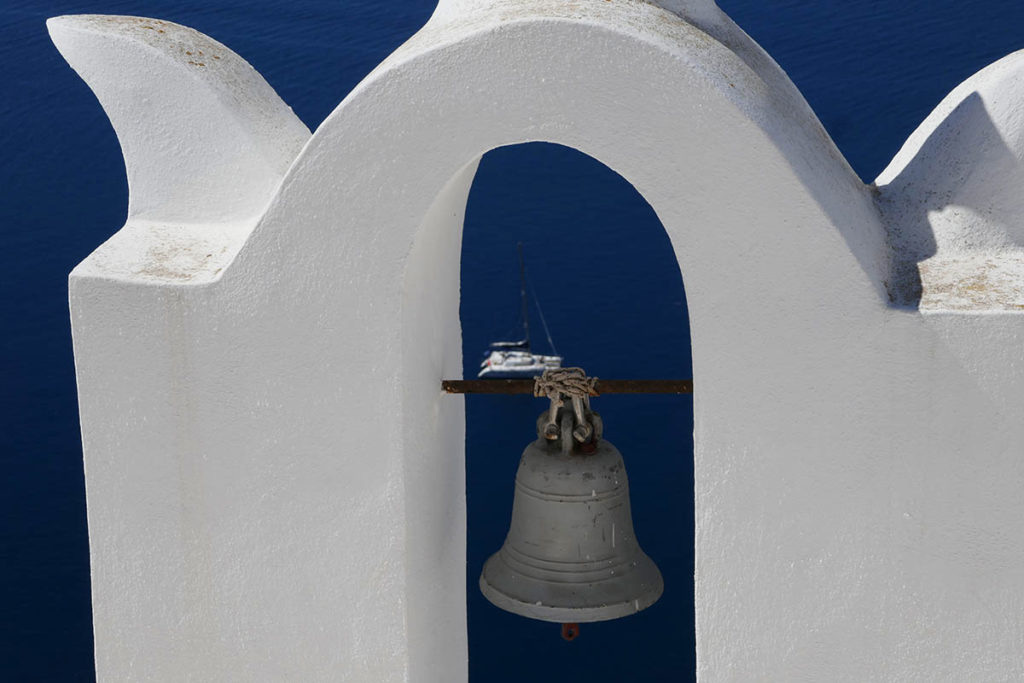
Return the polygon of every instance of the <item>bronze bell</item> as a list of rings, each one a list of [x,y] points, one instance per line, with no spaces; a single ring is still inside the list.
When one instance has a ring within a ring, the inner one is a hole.
[[[601,437],[601,418],[587,406],[586,414],[561,407],[552,420],[546,411],[538,420],[538,439],[525,448],[516,476],[511,525],[503,547],[486,561],[479,582],[483,595],[497,607],[528,618],[570,624],[616,619],[643,610],[656,602],[663,592],[663,579],[655,563],[641,550],[633,530],[626,472],[620,452]]]

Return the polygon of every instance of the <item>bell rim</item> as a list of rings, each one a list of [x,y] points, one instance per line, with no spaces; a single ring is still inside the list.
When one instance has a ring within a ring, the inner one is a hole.
[[[649,590],[629,600],[605,605],[580,607],[559,607],[521,601],[506,594],[485,580],[486,568],[479,578],[479,588],[484,597],[496,607],[517,615],[537,620],[555,623],[588,623],[618,619],[635,614],[648,608],[660,599],[664,590],[664,583],[660,572],[652,561],[651,563],[658,579]]]

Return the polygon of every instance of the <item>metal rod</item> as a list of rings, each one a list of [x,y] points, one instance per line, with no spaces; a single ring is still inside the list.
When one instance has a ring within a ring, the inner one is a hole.
[[[593,396],[612,394],[693,394],[693,383],[692,379],[678,380],[619,380],[597,379]],[[441,387],[444,392],[451,394],[533,394],[534,379],[485,379],[483,380],[442,380]]]

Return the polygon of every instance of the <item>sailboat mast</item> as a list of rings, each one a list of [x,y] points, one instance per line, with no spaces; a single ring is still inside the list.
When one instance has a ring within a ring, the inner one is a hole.
[[[518,251],[520,272],[521,290],[521,298],[522,314],[524,329],[526,348],[530,351],[530,333],[528,313],[527,288],[525,274],[525,266],[523,252],[523,246],[521,242],[518,243]]]

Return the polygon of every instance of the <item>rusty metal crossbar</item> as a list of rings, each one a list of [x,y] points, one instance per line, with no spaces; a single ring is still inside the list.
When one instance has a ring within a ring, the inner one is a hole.
[[[619,380],[597,379],[592,396],[612,394],[693,394],[693,381],[689,379],[665,380]],[[534,379],[485,379],[483,380],[442,380],[441,385],[442,391],[451,394],[534,394]]]

